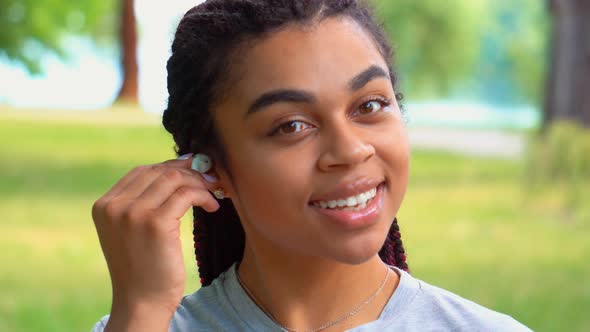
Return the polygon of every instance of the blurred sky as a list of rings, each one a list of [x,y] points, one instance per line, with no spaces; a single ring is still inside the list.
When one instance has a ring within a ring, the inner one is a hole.
[[[72,57],[66,62],[52,55],[46,56],[42,62],[44,73],[36,76],[29,75],[22,67],[0,61],[0,102],[19,107],[59,109],[92,109],[108,107],[116,96],[121,80],[119,65],[112,56],[107,56],[99,50],[88,40],[70,37],[67,41],[67,50]],[[139,27],[138,63],[140,68],[139,81],[140,102],[145,111],[159,113],[165,108],[167,95],[166,86],[166,62],[169,56],[170,46],[176,24],[181,16],[189,9],[202,1],[194,0],[168,0],[163,7],[160,2],[147,0],[136,0],[136,15]]]

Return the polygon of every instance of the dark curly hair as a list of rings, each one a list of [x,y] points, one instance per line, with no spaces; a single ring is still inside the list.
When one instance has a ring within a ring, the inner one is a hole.
[[[210,110],[215,102],[222,99],[228,83],[232,62],[236,57],[236,53],[249,42],[255,41],[291,23],[305,24],[318,22],[326,18],[340,16],[348,17],[358,23],[371,35],[388,65],[394,89],[397,80],[392,67],[392,49],[380,25],[376,22],[367,4],[352,0],[209,0],[189,10],[179,23],[172,46],[172,54],[167,63],[169,100],[167,109],[163,112],[163,125],[172,135],[176,144],[177,155],[200,152],[210,154],[221,166],[227,166],[225,150],[214,124]],[[241,259],[243,255],[245,236],[239,217],[230,199],[220,200],[220,210],[210,214],[198,207],[193,207],[194,221],[194,247],[202,286],[207,286],[222,272]],[[393,223],[379,255],[385,263],[407,270],[406,258],[396,218]],[[402,95],[398,94],[396,98],[401,101]]]

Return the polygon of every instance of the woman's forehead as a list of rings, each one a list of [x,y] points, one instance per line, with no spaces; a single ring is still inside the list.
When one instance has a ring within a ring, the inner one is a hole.
[[[249,43],[246,50],[241,52],[233,69],[238,71],[237,80],[231,83],[232,87],[230,98],[239,103],[247,103],[265,92],[279,88],[301,89],[320,94],[327,91],[346,91],[352,78],[372,65],[382,67],[386,72],[388,67],[371,36],[352,19],[330,18],[322,21],[311,28],[292,25],[253,43]]]

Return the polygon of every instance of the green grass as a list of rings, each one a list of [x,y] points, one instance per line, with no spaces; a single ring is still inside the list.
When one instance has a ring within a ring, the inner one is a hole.
[[[0,212],[0,252],[2,263],[0,278],[0,331],[89,331],[95,322],[110,310],[110,280],[90,214],[92,203],[134,166],[173,158],[172,140],[159,125],[109,123],[60,120],[49,121],[7,116],[0,111]],[[522,184],[523,162],[461,157],[437,152],[413,151],[411,181],[399,218],[412,273],[417,277],[498,311],[507,313],[537,331],[590,331],[590,226],[586,223],[561,220],[556,196],[532,197]],[[199,285],[192,252],[190,219],[185,218],[182,226],[188,282],[185,293],[193,293]]]

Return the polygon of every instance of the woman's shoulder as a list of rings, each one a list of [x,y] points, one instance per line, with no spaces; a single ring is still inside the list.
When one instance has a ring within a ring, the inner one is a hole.
[[[200,331],[223,330],[227,330],[228,317],[222,306],[215,295],[211,295],[213,289],[210,286],[202,288],[190,295],[184,296],[181,303],[172,317],[168,331],[172,332],[189,331]],[[105,315],[95,324],[91,332],[103,332],[111,315]]]
[[[184,296],[174,316],[171,323],[170,331],[190,331],[201,330],[205,331],[220,330],[248,330],[240,316],[233,300],[233,294],[229,293],[233,290],[230,288],[227,271],[216,278],[209,286],[203,287],[192,294]]]
[[[492,310],[460,296],[452,292],[430,284],[422,280],[415,278],[408,273],[398,269],[400,276],[400,284],[382,314],[381,320],[385,327],[394,328],[410,329],[414,327],[422,331],[444,330],[449,331],[532,331],[508,315]]]
[[[252,328],[246,325],[236,309],[236,304],[231,299],[231,287],[228,288],[227,271],[214,280],[211,285],[199,289],[193,293],[183,297],[170,323],[169,332],[194,331],[241,331],[252,330]],[[105,315],[97,322],[91,332],[103,332],[110,315]]]

